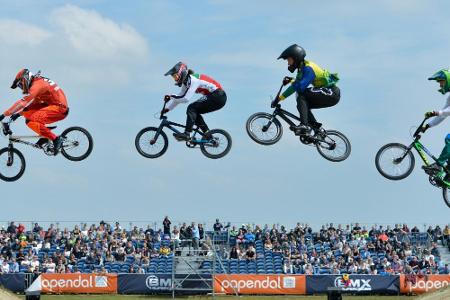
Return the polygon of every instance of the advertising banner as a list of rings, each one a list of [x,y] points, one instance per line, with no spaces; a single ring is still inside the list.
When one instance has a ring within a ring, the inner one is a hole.
[[[399,276],[364,275],[351,274],[346,276],[340,275],[315,275],[307,276],[306,281],[306,290],[307,294],[326,293],[329,288],[340,288],[343,292],[360,293],[396,294],[400,293],[400,280]]]
[[[118,274],[118,294],[143,294],[159,292],[167,292],[171,291],[172,285],[172,275],[168,274],[159,274],[155,275],[151,274]]]
[[[175,278],[180,279],[180,286],[174,286],[171,274],[118,274],[118,294],[158,294],[171,292],[173,287],[177,289],[177,293],[183,293],[183,290],[188,290],[190,289],[195,290],[201,293],[200,289],[211,291],[211,275],[201,275],[193,274],[185,275],[176,273]]]
[[[117,274],[106,274],[102,275],[96,274],[54,274],[49,274],[45,273],[40,275],[41,291],[43,293],[50,293],[63,294],[67,293],[80,294],[86,293],[99,294],[108,294],[117,293]]]
[[[276,294],[285,295],[289,294],[294,295],[304,295],[306,292],[306,283],[304,275],[270,275],[240,274],[221,274],[215,276],[214,289],[216,293],[235,294],[236,292],[240,294],[259,294],[274,295]]]
[[[20,293],[24,292],[25,288],[25,274],[21,273],[23,274],[4,274],[0,275],[0,286],[1,286],[13,292],[20,292]]]
[[[418,294],[435,291],[439,289],[448,287],[450,284],[450,275],[401,275],[400,285],[401,293],[406,294],[411,294],[409,293]]]

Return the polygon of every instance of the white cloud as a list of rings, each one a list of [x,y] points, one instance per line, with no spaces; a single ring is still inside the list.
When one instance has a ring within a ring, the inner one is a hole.
[[[73,5],[67,5],[53,11],[51,16],[58,29],[63,30],[63,37],[68,40],[75,50],[86,57],[104,60],[118,59],[131,57],[136,59],[146,57],[148,49],[145,39],[132,27],[126,24],[118,24],[111,20],[102,16],[95,11],[91,10],[85,10]]]
[[[0,42],[5,46],[0,48],[0,64],[5,72],[0,75],[0,81],[9,81],[10,74],[25,66],[33,70],[42,70],[44,74],[53,78],[64,88],[68,94],[84,99],[87,94],[91,95],[99,89],[113,94],[131,82],[139,82],[143,80],[137,71],[149,65],[147,40],[130,25],[117,22],[104,16],[93,10],[86,10],[73,5],[66,5],[55,9],[44,15],[39,26],[32,24],[10,19],[0,19]],[[108,80],[97,80],[106,76]]]
[[[7,19],[2,19],[4,20],[0,20],[0,42],[4,45],[16,45],[35,46],[47,40],[51,37],[51,33],[43,29],[36,26],[24,23],[19,21]]]

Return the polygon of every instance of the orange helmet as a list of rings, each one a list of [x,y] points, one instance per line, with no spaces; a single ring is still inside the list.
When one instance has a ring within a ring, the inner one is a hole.
[[[28,69],[21,69],[17,74],[11,86],[12,90],[18,87],[22,89],[23,93],[23,94],[27,94],[29,91],[31,84],[33,75],[32,74]]]

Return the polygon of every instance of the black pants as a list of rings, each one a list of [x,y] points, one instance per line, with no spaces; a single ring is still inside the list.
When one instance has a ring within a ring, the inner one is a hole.
[[[227,98],[226,93],[222,90],[217,90],[212,93],[192,103],[187,107],[187,111],[186,132],[191,132],[194,125],[196,125],[204,132],[208,131],[209,129],[207,125],[202,116],[203,114],[219,110],[225,105]]]
[[[340,98],[340,89],[336,86],[328,88],[317,88],[311,87],[306,89],[302,94],[297,96],[297,108],[300,115],[300,119],[302,124],[307,125],[316,126],[318,123],[311,111],[311,109],[316,109],[330,107],[335,105],[339,102]]]

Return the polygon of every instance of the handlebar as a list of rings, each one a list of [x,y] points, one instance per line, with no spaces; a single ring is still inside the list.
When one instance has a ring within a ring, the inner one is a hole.
[[[425,117],[416,130],[413,135],[414,138],[418,138],[416,137],[420,138],[420,136],[421,130],[426,120],[427,120],[431,117]]]
[[[11,119],[7,122],[1,122],[2,126],[2,133],[6,136],[11,135],[12,133],[11,129],[10,128],[10,124],[11,124],[13,120]]]
[[[169,102],[164,100],[164,104],[162,109],[160,113],[160,119],[163,119],[164,115],[164,111],[166,108],[167,102]]]
[[[275,98],[277,101],[277,107],[280,107],[279,100],[278,100],[282,90],[285,85],[284,82],[284,77],[281,85],[277,93]]]

